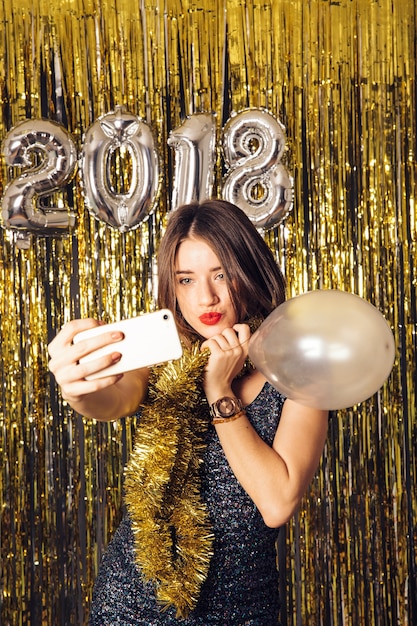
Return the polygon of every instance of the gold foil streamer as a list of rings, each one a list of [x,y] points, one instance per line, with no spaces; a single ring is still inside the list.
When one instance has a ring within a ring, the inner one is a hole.
[[[92,219],[85,210],[78,177],[64,198],[78,212],[77,226],[69,236],[55,239],[33,237],[28,250],[19,248],[10,231],[0,231],[0,344],[1,356],[0,471],[2,598],[2,624],[86,624],[91,591],[101,554],[120,517],[122,470],[132,444],[133,418],[113,424],[94,424],[79,417],[64,403],[47,371],[47,342],[66,321],[75,316],[95,315],[110,321],[153,308],[156,287],[154,255],[169,207],[173,164],[166,142],[169,132],[195,111],[215,112],[219,131],[231,112],[249,106],[266,108],[285,124],[287,137],[286,165],[294,177],[294,208],[286,222],[265,235],[287,275],[290,296],[314,288],[337,288],[355,292],[378,306],[394,330],[399,356],[384,388],[370,400],[332,417],[324,458],[298,513],[287,527],[284,620],[291,624],[411,624],[417,622],[416,385],[416,74],[415,38],[417,9],[415,0],[340,0],[267,0],[261,4],[241,0],[140,2],[93,0],[20,0],[4,0],[0,8],[0,137],[25,117],[54,119],[69,129],[80,151],[84,132],[95,119],[120,104],[144,118],[154,129],[164,167],[164,187],[158,210],[137,230],[121,234]],[[9,177],[1,154],[0,191]],[[217,189],[221,186],[220,151],[217,160]]]
[[[180,359],[153,369],[149,382],[150,402],[142,408],[140,422],[135,438],[135,444],[125,471],[125,503],[132,521],[132,530],[134,535],[135,561],[140,568],[145,579],[156,584],[156,596],[162,612],[168,606],[175,607],[177,618],[185,618],[196,606],[201,588],[209,570],[214,538],[207,509],[200,495],[201,478],[199,470],[209,421],[209,409],[200,384],[209,355],[200,350],[200,344],[195,344],[191,350],[186,350]]]

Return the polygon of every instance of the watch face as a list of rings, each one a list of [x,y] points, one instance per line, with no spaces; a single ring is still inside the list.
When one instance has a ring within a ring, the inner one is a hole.
[[[227,418],[232,417],[238,413],[242,407],[241,403],[238,399],[230,397],[223,397],[215,402],[211,407],[211,413],[214,417],[218,417]]]
[[[231,398],[226,397],[221,399],[216,403],[216,407],[219,414],[223,417],[228,417],[234,414],[236,407],[235,401]]]

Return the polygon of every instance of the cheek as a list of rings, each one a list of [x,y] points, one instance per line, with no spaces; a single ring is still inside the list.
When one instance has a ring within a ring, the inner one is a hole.
[[[236,314],[236,312],[234,304],[229,290],[227,289],[226,288],[224,293],[223,300],[223,301],[228,303],[229,308]]]
[[[190,311],[190,298],[183,294],[176,293],[176,299],[177,307],[185,318],[188,316],[188,312]]]

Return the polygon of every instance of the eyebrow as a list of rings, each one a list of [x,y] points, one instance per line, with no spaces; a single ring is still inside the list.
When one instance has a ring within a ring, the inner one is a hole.
[[[176,270],[175,273],[175,275],[182,274],[191,274],[196,273],[192,270]],[[215,272],[223,269],[222,266],[216,266],[218,267],[210,268],[209,271],[211,272]]]

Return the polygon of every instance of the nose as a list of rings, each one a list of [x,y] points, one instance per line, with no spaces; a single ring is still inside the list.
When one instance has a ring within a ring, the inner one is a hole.
[[[207,280],[208,281],[202,281],[199,286],[199,299],[200,305],[209,306],[218,303],[219,299],[215,286],[211,281]]]

